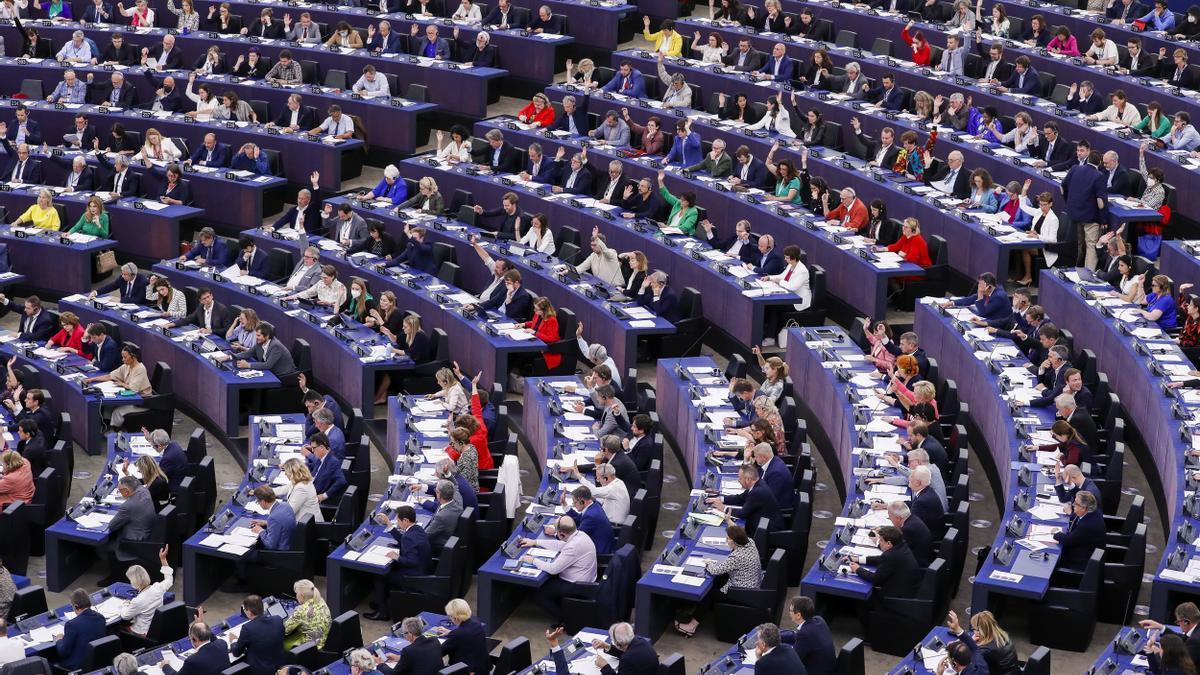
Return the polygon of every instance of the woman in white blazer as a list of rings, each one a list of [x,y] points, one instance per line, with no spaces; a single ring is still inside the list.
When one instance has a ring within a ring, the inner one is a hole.
[[[288,481],[287,485],[274,488],[278,497],[286,496],[288,505],[292,508],[298,521],[306,514],[312,514],[315,522],[324,522],[313,481],[313,477],[308,467],[301,459],[291,458],[283,463],[281,469]]]
[[[1031,206],[1028,197],[1031,181],[1027,179],[1023,186],[1020,209],[1032,217],[1032,225],[1026,236],[1030,238],[1036,238],[1047,244],[1059,244],[1059,218],[1053,210],[1053,196],[1048,192],[1043,192],[1037,197],[1038,207]],[[1053,267],[1058,258],[1058,252],[1044,248],[1043,253],[1047,267]],[[1026,275],[1021,281],[1028,282],[1032,279],[1029,273],[1032,257],[1032,251],[1026,250],[1022,252],[1026,259],[1025,267]]]
[[[804,311],[812,305],[812,293],[810,285],[810,276],[807,267],[801,261],[802,252],[798,245],[789,245],[784,248],[783,254],[786,265],[785,270],[777,275],[768,275],[766,279],[799,296],[801,300],[793,306],[796,311]]]
[[[554,255],[556,250],[553,234],[548,227],[547,217],[541,213],[532,216],[530,229],[524,234],[519,236],[519,243],[546,255]]]
[[[767,98],[766,105],[767,111],[760,120],[749,127],[750,130],[765,129],[776,132],[783,136],[790,138],[796,138],[796,133],[792,128],[790,115],[786,107],[781,104],[777,95]]]

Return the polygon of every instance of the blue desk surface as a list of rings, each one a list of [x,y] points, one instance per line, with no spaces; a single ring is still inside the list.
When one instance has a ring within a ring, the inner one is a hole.
[[[931,675],[937,672],[937,666],[946,655],[946,646],[957,640],[946,626],[939,625],[934,627],[918,644],[919,653],[911,652],[898,664],[889,671],[889,675]]]
[[[1030,440],[1031,435],[1046,436],[1054,420],[1054,408],[1035,408],[1015,402],[1009,392],[1018,387],[1031,387],[1035,381],[1033,373],[1025,369],[1030,361],[1008,338],[997,338],[971,323],[975,315],[969,308],[952,308],[945,313],[922,301],[916,311],[916,330],[921,331],[923,346],[938,358],[943,376],[959,382],[972,382],[970,406],[987,441],[987,447],[1000,474],[1005,502],[1005,510],[993,549],[994,553],[1013,546],[1011,558],[1001,563],[994,554],[986,560],[973,586],[978,612],[987,608],[986,598],[989,593],[1039,599],[1045,594],[1061,548],[1056,544],[1043,548],[1023,540],[1032,526],[1065,527],[1067,520],[1053,491],[1053,476],[1040,470],[1033,457],[1022,455],[1020,451],[1025,444],[1050,443],[1046,440]],[[1034,517],[1017,509],[1015,499],[1019,492],[1032,492],[1035,485],[1043,518]],[[1023,471],[1028,472],[1030,485],[1022,485],[1017,477]],[[1008,532],[1005,526],[1011,522],[1017,535]],[[1021,575],[1019,580],[1008,579],[1007,574]],[[1058,317],[1048,312],[1053,321]]]
[[[592,641],[598,639],[607,643],[611,641],[607,628],[585,627],[569,639],[565,637],[560,640],[560,648],[568,651],[568,663],[573,666],[578,662],[586,661],[588,666],[579,666],[585,668],[591,666],[596,654],[590,649]],[[533,667],[545,666],[554,667],[554,662],[552,654],[548,653],[536,661],[532,667],[519,671],[519,675],[526,675],[534,672]],[[594,668],[582,672],[595,672]],[[572,672],[576,672],[572,667]]]
[[[446,615],[429,612],[420,612],[417,616],[424,620],[427,626],[423,636],[435,637],[444,642],[444,635],[456,627]],[[410,643],[404,638],[388,634],[364,646],[371,652],[386,657],[401,653]],[[350,675],[350,668],[343,658],[325,666],[315,672],[319,675]]]
[[[1129,673],[1150,672],[1146,656],[1140,653],[1147,643],[1148,631],[1140,628],[1126,626],[1121,628],[1095,660],[1090,672],[1099,675],[1111,675]],[[1178,632],[1175,627],[1171,627],[1173,631]]]
[[[46,630],[39,630],[37,636],[31,633],[38,629],[48,629],[52,632],[61,633],[63,624],[75,615],[72,607],[68,604],[9,624],[6,630],[7,637],[20,639],[24,644],[27,656],[33,656],[43,651],[54,648],[56,640],[39,639]],[[124,582],[118,582],[92,593],[91,597],[94,608],[112,597],[122,601],[133,598],[136,594],[132,586]],[[121,619],[114,614],[104,613],[109,628],[121,623]],[[164,604],[174,601],[174,593],[168,591],[163,600]]]
[[[1161,621],[1168,618],[1173,607],[1172,593],[1193,595],[1200,591],[1200,580],[1186,572],[1189,562],[1197,557],[1194,532],[1200,531],[1200,508],[1191,500],[1196,488],[1185,479],[1188,452],[1196,445],[1195,438],[1200,421],[1200,402],[1190,393],[1164,392],[1165,382],[1187,379],[1186,371],[1193,367],[1175,342],[1155,325],[1129,312],[1132,308],[1117,300],[1102,297],[1112,288],[1084,270],[1041,275],[1039,300],[1056,321],[1076,334],[1076,347],[1092,349],[1107,372],[1114,373],[1112,389],[1121,399],[1131,421],[1143,437],[1156,466],[1161,485],[1172,527],[1152,584],[1150,616]]]

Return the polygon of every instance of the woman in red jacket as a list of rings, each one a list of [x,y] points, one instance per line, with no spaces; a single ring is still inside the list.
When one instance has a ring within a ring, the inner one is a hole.
[[[561,339],[556,312],[550,301],[544,297],[539,297],[534,303],[534,316],[532,320],[524,324],[526,328],[533,330],[538,338],[549,345]],[[561,355],[544,351],[542,355],[548,370],[554,370],[561,362]]]
[[[61,328],[46,344],[46,348],[71,353],[82,354],[82,342],[85,332],[77,315],[66,310],[59,317]]]
[[[471,415],[459,415],[453,419],[450,428],[461,427],[467,430],[470,434],[470,441],[477,451],[478,457],[478,469],[485,470],[496,468],[488,446],[488,430],[482,416],[482,407],[477,386],[478,381],[483,373],[479,373],[473,378],[470,399]],[[446,448],[447,455],[457,463],[460,454],[452,445]]]
[[[1072,465],[1080,466],[1084,462],[1090,461],[1093,454],[1076,430],[1067,421],[1059,419],[1051,428],[1051,434],[1056,443],[1036,446],[1037,451],[1048,452],[1057,450],[1060,454],[1060,460],[1063,466]]]
[[[554,110],[550,104],[548,97],[539,92],[533,96],[531,103],[524,107],[518,114],[518,119],[523,123],[535,123],[544,128],[552,125],[555,120],[555,114]]]
[[[23,458],[19,453],[6,449],[0,457],[0,466],[3,470],[3,474],[0,478],[0,507],[4,507],[13,502],[19,500],[29,503],[34,495],[34,483],[30,463]]]
[[[931,62],[931,48],[920,31],[916,31],[914,34],[910,35],[909,31],[915,23],[910,20],[907,25],[901,30],[901,36],[906,43],[912,48],[912,61],[918,66],[929,66]]]
[[[900,254],[905,261],[913,263],[923,268],[929,268],[932,264],[928,250],[927,244],[920,232],[920,225],[916,218],[909,217],[904,220],[902,227],[902,235],[897,241],[885,248],[880,249]],[[906,277],[895,280],[901,284],[914,280],[918,280],[922,277]]]

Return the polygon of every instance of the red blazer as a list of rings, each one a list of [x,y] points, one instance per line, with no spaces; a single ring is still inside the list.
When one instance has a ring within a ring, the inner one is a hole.
[[[86,358],[91,359],[89,355],[83,354],[82,343],[85,331],[81,325],[76,325],[73,331],[68,335],[65,329],[61,329],[49,340],[55,345],[74,349]]]
[[[549,344],[561,340],[557,319],[556,317],[550,317],[541,321],[536,317],[532,320],[525,323],[525,327],[534,330],[536,337]],[[543,352],[543,358],[548,369],[554,369],[561,363],[562,355],[548,352]]]
[[[470,440],[477,450],[480,470],[493,469],[495,465],[488,446],[488,430],[482,416],[482,407],[478,395],[474,393],[471,397],[471,414],[477,421],[478,427],[475,433],[471,436]],[[457,463],[460,454],[451,446],[446,448],[447,455]]]
[[[919,265],[923,268],[929,268],[932,264],[926,242],[922,236],[919,234],[912,237],[902,237],[886,249],[891,252],[898,252],[903,256],[906,261]]]
[[[929,66],[931,59],[931,50],[927,41],[923,40],[920,48],[913,52],[913,61],[919,66]],[[901,32],[901,36],[908,45],[913,46],[914,40],[910,35],[906,27]]]
[[[849,209],[849,220],[845,223],[844,218],[847,213],[847,205],[841,204],[824,215],[827,219],[841,222],[844,227],[853,230],[857,230],[864,226],[869,220],[869,213],[867,207],[861,199],[855,198]]]
[[[549,127],[555,122],[555,112],[552,106],[547,106],[539,113],[535,113],[535,108],[532,102],[519,111],[518,117],[524,116],[527,122],[536,123],[542,127]]]

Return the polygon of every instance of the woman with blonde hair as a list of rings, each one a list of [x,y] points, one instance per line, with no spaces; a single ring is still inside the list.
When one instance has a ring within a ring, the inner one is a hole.
[[[79,233],[100,238],[109,238],[109,215],[106,211],[103,201],[94,195],[88,199],[84,212],[75,225],[69,230],[67,234]]]
[[[164,579],[156,583],[152,583],[148,573],[142,565],[132,565],[126,572],[126,577],[136,592],[135,596],[125,601],[119,611],[119,616],[122,620],[129,621],[129,632],[145,637],[147,633],[157,609],[161,607],[166,593],[173,586],[173,570],[167,559],[168,548],[165,546],[159,551],[160,571]]]
[[[648,259],[645,253],[639,250],[629,252],[620,254],[618,257],[625,260],[629,266],[630,272],[625,284],[625,295],[630,296],[636,295],[644,282],[647,275],[650,273]]]
[[[19,500],[29,504],[34,497],[34,482],[30,463],[15,451],[9,450],[0,455],[0,466],[3,470],[3,474],[0,478],[0,509],[13,502]]]
[[[595,65],[592,59],[588,58],[583,58],[577,64],[568,59],[566,62],[566,84],[573,84],[591,89],[600,86],[600,83],[595,79],[597,74]]]
[[[444,611],[455,627],[444,634],[442,645],[442,654],[448,657],[447,662],[452,665],[458,663],[465,664],[472,673],[487,673],[490,666],[490,661],[484,628],[479,619],[473,617],[471,607],[464,599],[454,598],[445,606]],[[440,632],[446,629],[434,629]]]
[[[324,522],[317,495],[313,482],[313,476],[305,462],[293,456],[281,465],[281,470],[289,484],[275,488],[276,496],[287,498],[287,502],[294,512],[297,520],[301,519],[304,515],[311,514],[315,522],[320,523]]]
[[[440,215],[444,208],[444,200],[435,181],[432,177],[427,176],[421,178],[418,183],[418,193],[402,203],[397,207],[401,210],[415,208],[426,214]]]
[[[982,653],[991,675],[1017,675],[1022,671],[1015,648],[1008,634],[998,623],[991,611],[981,611],[971,616],[970,623],[974,633],[974,639]]]
[[[183,156],[182,151],[177,148],[169,138],[164,138],[160,131],[155,128],[150,128],[145,131],[143,147],[140,152],[134,156],[134,160],[142,159],[148,167],[155,161],[167,162],[169,163],[179,161]]]
[[[181,0],[181,8],[177,8],[174,0],[167,0],[167,9],[178,17],[178,22],[177,29],[181,32],[187,31],[194,32],[198,30],[199,26],[199,15],[194,8],[193,0]]]
[[[141,455],[133,464],[136,475],[146,487],[154,504],[156,512],[161,512],[170,502],[171,495],[168,479],[154,459],[146,455]],[[134,475],[130,470],[130,462],[126,459],[122,468],[122,474],[127,476]]]
[[[239,346],[245,349],[252,349],[256,343],[255,336],[260,320],[255,310],[244,307],[226,333],[226,340],[235,346]]]
[[[441,390],[426,397],[430,399],[441,399],[446,410],[457,415],[468,414],[470,403],[464,388],[451,369],[447,368],[441,368],[435,374],[435,380]]]
[[[60,216],[52,201],[53,193],[47,189],[38,190],[36,203],[29,206],[17,219],[13,225],[23,225],[28,223],[37,228],[56,231],[60,230],[62,225]]]
[[[295,581],[293,588],[298,604],[284,624],[285,633],[284,648],[288,649],[307,642],[315,642],[318,649],[323,648],[331,626],[331,612],[316,586],[308,578]]]
[[[933,383],[926,380],[921,380],[915,383],[910,390],[905,383],[894,379],[894,403],[898,403],[907,416],[917,413],[923,419],[938,420],[936,396],[936,388]],[[893,425],[900,427],[908,427],[910,419],[897,417],[889,420]]]

